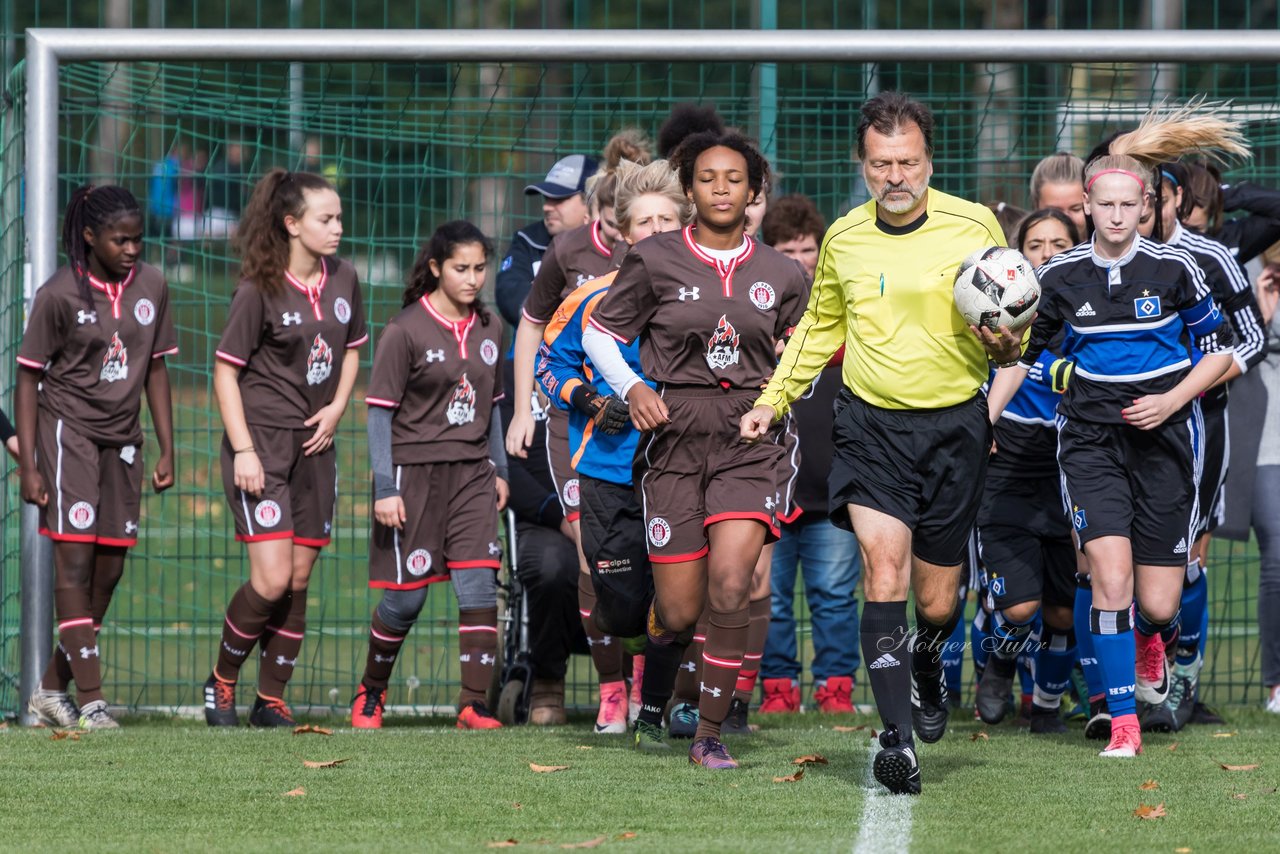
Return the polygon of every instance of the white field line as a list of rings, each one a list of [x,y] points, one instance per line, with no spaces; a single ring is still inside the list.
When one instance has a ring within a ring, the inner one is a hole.
[[[911,835],[911,815],[914,796],[890,794],[873,776],[873,760],[879,749],[878,740],[874,738],[870,740],[866,772],[866,790],[858,836],[853,848],[854,854],[909,854]]]

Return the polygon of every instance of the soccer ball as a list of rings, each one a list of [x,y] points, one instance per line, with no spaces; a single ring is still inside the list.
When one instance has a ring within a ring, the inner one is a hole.
[[[991,247],[974,252],[964,260],[957,271],[953,292],[956,307],[970,325],[987,328],[995,332],[1003,325],[1013,331],[1024,328],[1031,320],[1038,305],[1041,289],[1031,265],[1021,253],[1013,249],[1001,247]]]

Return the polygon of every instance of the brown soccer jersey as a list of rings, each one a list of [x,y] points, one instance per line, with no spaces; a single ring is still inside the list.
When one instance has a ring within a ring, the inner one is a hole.
[[[305,429],[305,421],[333,400],[338,386],[345,350],[361,346],[368,338],[362,297],[356,272],[348,262],[324,258],[320,283],[310,288],[287,272],[281,293],[268,297],[250,281],[242,281],[236,289],[216,354],[217,358],[241,368],[239,383],[246,422],[289,429]]]
[[[493,318],[486,327],[475,312],[465,321],[454,322],[442,317],[426,296],[406,307],[387,324],[378,340],[365,403],[392,409],[392,457],[396,465],[478,460],[488,458],[487,440],[493,403],[502,398],[500,350],[501,328]]]
[[[618,240],[612,251],[603,240],[600,220],[591,223],[556,236],[546,251],[523,308],[523,317],[533,323],[546,324],[563,299],[587,281],[605,275],[618,267],[628,248],[625,241]]]
[[[748,237],[741,252],[727,263],[713,257],[696,244],[692,225],[680,231],[658,234],[637,243],[626,256],[610,290],[592,316],[589,323],[626,344],[642,334],[641,361],[646,377],[664,384],[752,389],[760,387],[778,366],[774,340],[781,338],[796,324],[804,311],[808,285],[800,264]]]
[[[24,366],[44,371],[39,394],[40,406],[59,419],[65,420],[98,445],[116,447],[135,445],[143,441],[139,418],[141,396],[152,359],[178,352],[177,341],[170,313],[168,287],[161,273],[154,267],[138,262],[123,282],[103,282],[89,275],[93,307],[86,306],[71,267],[60,268],[37,292],[17,359]]]

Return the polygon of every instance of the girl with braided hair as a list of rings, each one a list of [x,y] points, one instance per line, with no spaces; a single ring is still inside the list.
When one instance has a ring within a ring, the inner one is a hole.
[[[988,400],[994,423],[1051,340],[1064,333],[1063,356],[1076,365],[1058,409],[1058,459],[1073,529],[1090,565],[1093,601],[1089,606],[1089,631],[1111,712],[1111,739],[1102,757],[1133,757],[1143,749],[1135,699],[1159,703],[1169,691],[1164,648],[1176,636],[1183,575],[1194,532],[1201,415],[1198,398],[1231,367],[1234,338],[1195,259],[1183,249],[1149,240],[1138,233],[1139,221],[1148,210],[1155,165],[1195,152],[1248,155],[1239,127],[1211,105],[1196,102],[1171,111],[1153,110],[1134,131],[1110,141],[1110,152],[1091,158],[1085,169],[1086,208],[1096,227],[1091,240],[1056,257],[1038,271],[1043,293],[1027,349],[1018,365],[998,371]]]
[[[170,386],[164,357],[179,350],[169,311],[167,285],[160,271],[140,261],[144,218],[135,197],[124,187],[85,185],[74,191],[64,216],[63,247],[68,261],[37,292],[17,359],[20,366],[15,397],[22,499],[40,507],[40,532],[54,541],[55,601],[59,642],[41,682],[28,701],[30,714],[51,725],[89,729],[116,729],[102,691],[98,635],[129,548],[137,543],[142,483],[140,404],[145,386],[160,453],[150,480],[157,493],[174,484]],[[71,681],[76,682],[78,706],[66,694]]]

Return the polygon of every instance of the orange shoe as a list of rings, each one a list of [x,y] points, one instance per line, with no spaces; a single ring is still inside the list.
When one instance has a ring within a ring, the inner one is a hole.
[[[1111,740],[1105,749],[1098,754],[1102,757],[1115,758],[1132,758],[1143,752],[1140,726],[1136,713],[1113,717],[1111,723]]]
[[[370,729],[382,729],[385,689],[373,688],[361,683],[352,703],[351,720],[353,728]]]
[[[826,679],[824,684],[815,690],[814,697],[818,704],[820,711],[824,713],[852,713],[854,709],[851,698],[853,686],[853,677],[844,676],[842,677],[830,677]]]
[[[481,730],[502,728],[501,722],[490,712],[482,701],[472,701],[463,706],[458,715],[456,725],[458,729]]]
[[[763,682],[763,700],[758,710],[761,713],[795,713],[799,711],[800,701],[800,690],[796,681],[788,678],[765,678]]]
[[[642,703],[642,695],[641,691],[645,664],[645,656],[635,654],[632,658],[632,675],[629,690],[628,723],[633,725],[638,718]]]

